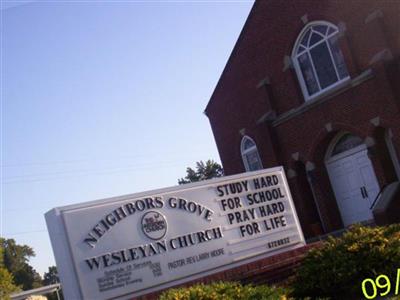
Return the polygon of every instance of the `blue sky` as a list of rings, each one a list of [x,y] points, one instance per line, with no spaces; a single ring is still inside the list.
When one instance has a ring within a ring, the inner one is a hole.
[[[43,214],[54,207],[176,185],[178,178],[183,177],[187,166],[193,166],[196,161],[210,158],[220,161],[208,120],[203,112],[253,4],[251,1],[10,1],[2,3],[2,63],[1,68],[2,144],[1,236],[15,239],[18,243],[30,245],[37,252],[31,263],[42,275],[54,261]]]

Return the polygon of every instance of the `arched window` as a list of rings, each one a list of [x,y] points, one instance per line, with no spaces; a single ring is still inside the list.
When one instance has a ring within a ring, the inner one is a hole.
[[[294,65],[305,99],[309,100],[341,83],[349,78],[349,76],[342,53],[338,44],[338,28],[332,24],[320,21],[311,23],[303,29],[297,40],[292,53],[292,57]]]
[[[331,156],[334,156],[363,144],[363,140],[359,137],[348,133],[342,136],[337,142],[332,151]]]
[[[241,146],[241,152],[243,161],[246,171],[252,171],[259,170],[263,168],[258,152],[257,147],[255,143],[250,137],[246,136],[245,135],[242,139]]]
[[[333,138],[328,148],[325,156],[325,160],[328,160],[342,153],[352,149],[360,146],[364,144],[364,141],[358,136],[352,134],[348,132],[340,132]]]

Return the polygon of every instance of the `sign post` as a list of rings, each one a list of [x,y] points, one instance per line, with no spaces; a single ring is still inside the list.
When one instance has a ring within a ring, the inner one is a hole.
[[[67,299],[128,299],[189,281],[302,246],[305,242],[295,210],[284,172],[282,167],[218,178],[196,183],[119,197],[95,201],[53,209],[46,214],[46,220],[64,293]]]

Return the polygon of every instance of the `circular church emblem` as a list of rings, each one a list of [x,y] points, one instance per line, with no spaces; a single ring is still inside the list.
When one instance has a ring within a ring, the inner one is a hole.
[[[162,214],[155,211],[150,211],[143,215],[141,222],[143,233],[149,238],[153,240],[158,240],[164,237],[167,231],[167,223],[165,218]]]

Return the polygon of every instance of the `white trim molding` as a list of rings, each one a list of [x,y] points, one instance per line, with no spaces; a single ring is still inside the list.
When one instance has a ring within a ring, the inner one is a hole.
[[[240,145],[242,160],[246,171],[254,171],[258,170],[263,169],[262,162],[260,158],[256,144],[253,139],[248,136],[243,136],[243,137],[241,141],[241,147]],[[256,160],[254,165],[249,163],[249,161],[250,157]]]
[[[345,82],[349,81],[350,77],[341,51],[337,41],[342,31],[335,25],[325,21],[315,21],[307,24],[300,33],[297,38],[291,55],[293,64],[306,102],[311,100]],[[327,65],[330,71],[328,76],[326,71]],[[324,65],[321,67],[322,62]]]

